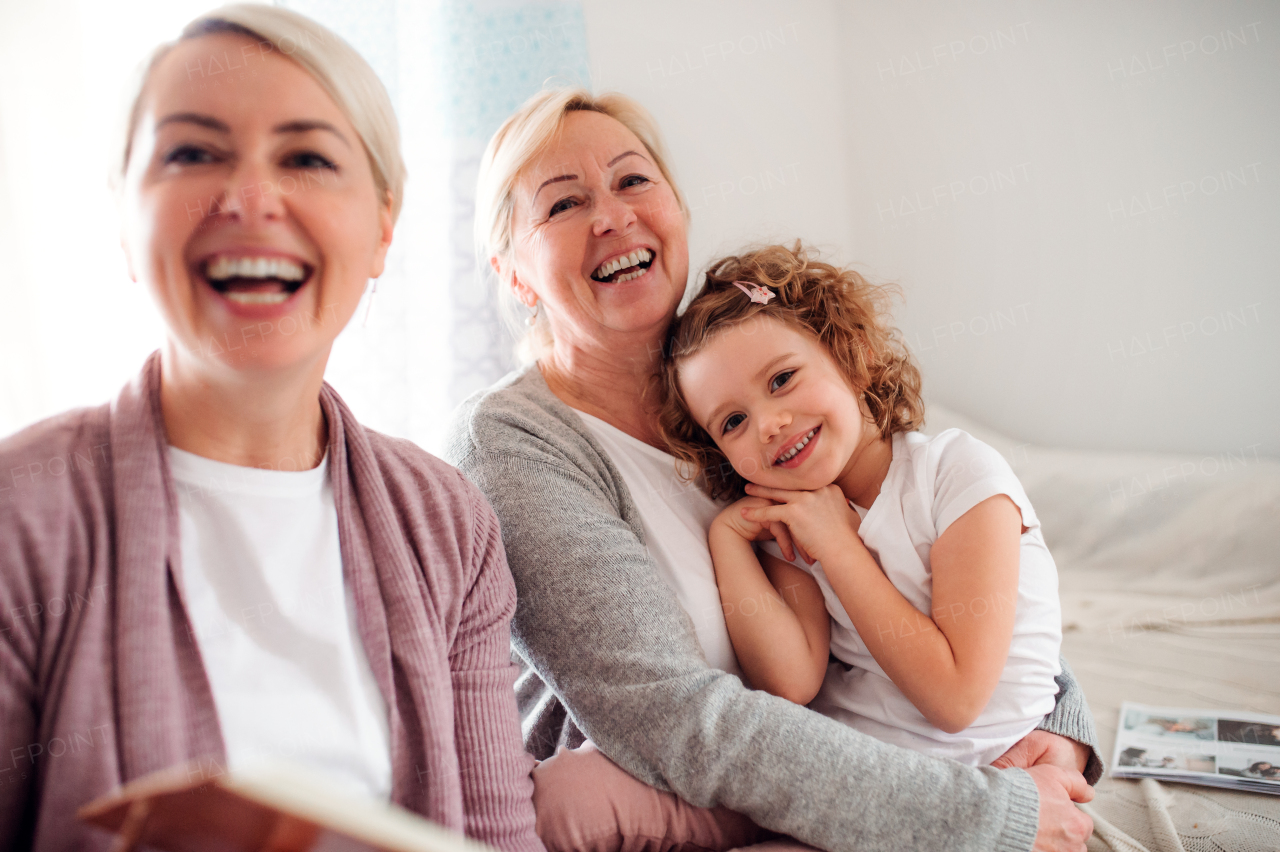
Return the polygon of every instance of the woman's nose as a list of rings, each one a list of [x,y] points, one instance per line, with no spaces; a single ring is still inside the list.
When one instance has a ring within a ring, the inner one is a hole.
[[[245,159],[231,173],[225,190],[226,212],[238,215],[245,224],[255,224],[282,218],[285,212],[280,180],[269,164]]]
[[[603,193],[595,204],[595,216],[593,224],[593,232],[595,236],[602,236],[612,233],[623,233],[637,220],[636,212],[628,202],[615,196],[611,193]]]

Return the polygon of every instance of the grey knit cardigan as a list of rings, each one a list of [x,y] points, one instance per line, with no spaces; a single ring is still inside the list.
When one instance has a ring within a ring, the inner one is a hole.
[[[1038,793],[1025,771],[968,767],[885,744],[808,709],[746,686],[739,678],[708,666],[700,652],[691,620],[655,570],[637,509],[620,473],[574,411],[551,392],[536,367],[513,373],[461,404],[450,430],[445,456],[483,490],[497,512],[518,596],[512,641],[524,670],[517,687],[526,749],[545,758],[559,745],[576,746],[586,737],[633,776],[699,806],[722,805],[748,815],[760,825],[834,852],[894,850],[1030,850],[1037,830]],[[1064,662],[1057,707],[1040,727],[1094,747],[1085,776],[1093,783],[1102,772],[1093,722],[1082,693]]]

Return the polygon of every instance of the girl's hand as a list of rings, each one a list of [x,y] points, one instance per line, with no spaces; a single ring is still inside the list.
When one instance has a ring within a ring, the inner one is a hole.
[[[779,521],[771,521],[759,522],[746,519],[741,510],[745,508],[760,508],[774,505],[773,501],[759,497],[748,496],[740,499],[724,509],[713,523],[720,524],[730,529],[747,541],[757,541],[776,540],[785,557],[789,560],[795,560],[796,552],[790,532],[785,524]]]
[[[745,520],[752,523],[785,525],[806,563],[826,560],[825,554],[847,553],[849,549],[863,547],[857,532],[861,520],[838,486],[832,485],[813,491],[789,491],[748,483],[746,489],[752,497],[765,498],[766,505],[757,505],[740,509]]]

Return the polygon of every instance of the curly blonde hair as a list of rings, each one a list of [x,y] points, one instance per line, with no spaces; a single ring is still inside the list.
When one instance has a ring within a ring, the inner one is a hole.
[[[771,245],[714,261],[706,275],[701,291],[669,330],[659,382],[662,394],[659,427],[670,452],[682,462],[683,476],[697,480],[713,499],[742,497],[747,480],[734,468],[709,435],[692,417],[677,378],[681,362],[701,350],[718,332],[761,316],[774,318],[816,338],[826,348],[851,385],[860,392],[881,435],[886,439],[896,432],[914,431],[924,424],[920,373],[897,329],[890,324],[890,304],[897,289],[869,283],[855,271],[819,261],[816,251],[797,240],[793,247]],[[733,282],[767,285],[777,296],[766,305],[751,301]]]

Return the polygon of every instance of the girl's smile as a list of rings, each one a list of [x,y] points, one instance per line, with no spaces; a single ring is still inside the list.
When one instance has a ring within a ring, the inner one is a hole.
[[[813,490],[838,482],[851,473],[864,447],[882,440],[860,404],[860,396],[819,341],[790,325],[764,313],[715,334],[701,349],[679,362],[679,383],[692,415],[744,478],[761,485],[794,490]]]
[[[791,447],[784,444],[784,448],[775,459],[773,465],[791,469],[800,467],[811,454],[818,439],[822,426],[818,426],[808,432]]]

